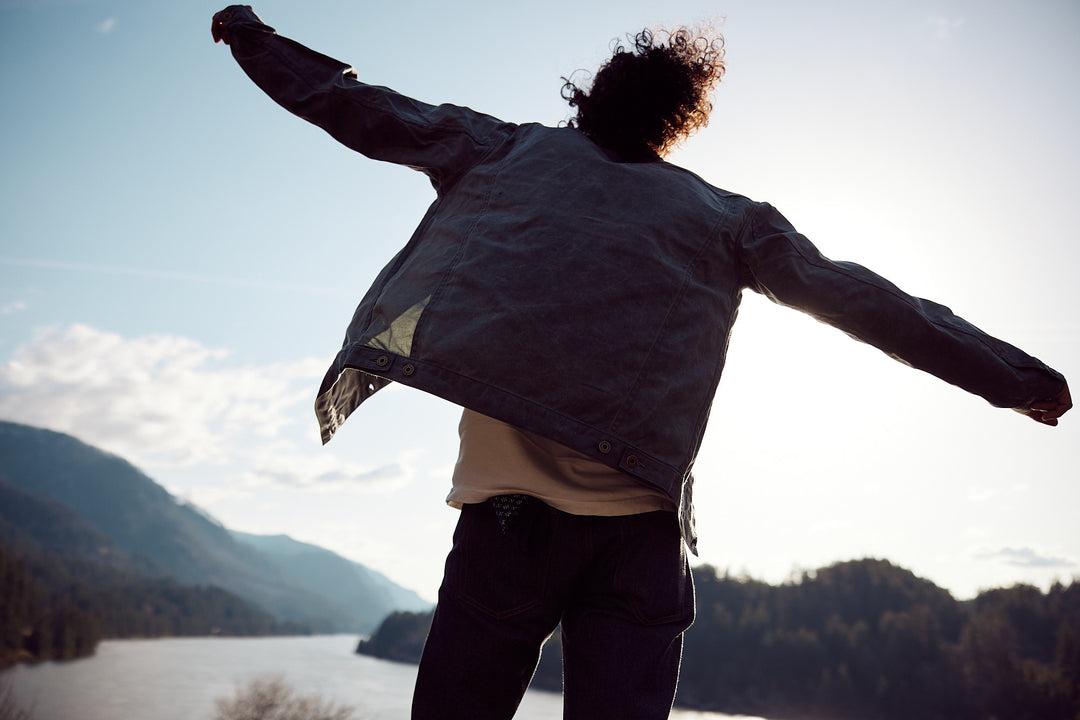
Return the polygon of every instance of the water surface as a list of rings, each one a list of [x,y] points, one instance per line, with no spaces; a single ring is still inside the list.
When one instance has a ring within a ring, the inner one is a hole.
[[[259,676],[278,675],[302,694],[316,693],[328,700],[355,708],[354,720],[407,720],[417,666],[386,661],[355,654],[356,635],[272,638],[199,638],[102,641],[94,657],[77,661],[21,666],[5,672],[23,706],[32,706],[34,720],[213,720],[216,698],[232,697],[237,687]],[[561,697],[557,694],[529,689],[515,720],[561,720]],[[733,716],[675,710],[672,720],[723,720]]]

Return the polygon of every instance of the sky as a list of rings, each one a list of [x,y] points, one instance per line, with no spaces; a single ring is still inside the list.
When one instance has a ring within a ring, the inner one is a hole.
[[[280,108],[255,88],[208,30],[216,5],[118,0],[0,0],[0,418],[65,432],[129,460],[175,495],[238,531],[289,536],[335,550],[434,600],[457,513],[443,503],[456,457],[458,406],[394,385],[364,404],[323,448],[311,406],[362,292],[407,238],[435,194],[421,173],[364,159]],[[509,121],[559,124],[570,115],[559,94],[563,75],[585,82],[616,40],[643,27],[718,22],[726,38],[727,75],[715,95],[712,123],[668,158],[720,187],[774,204],[829,257],[868,265],[912,294],[941,302],[988,332],[1022,348],[1071,378],[1080,370],[1080,236],[1080,5],[1070,0],[875,1],[713,0],[369,2],[266,0],[254,8],[278,32],[355,66],[360,78],[424,100],[466,105]],[[1080,575],[1080,414],[1047,428],[907,367],[825,325],[747,291],[695,472],[701,563],[775,583],[844,559],[883,557],[967,599],[982,589],[1026,582],[1042,588]]]

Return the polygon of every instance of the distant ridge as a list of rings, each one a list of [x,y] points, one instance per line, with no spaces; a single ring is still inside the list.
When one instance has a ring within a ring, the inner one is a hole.
[[[394,611],[425,611],[433,607],[431,603],[422,599],[417,593],[397,585],[384,576],[360,564],[342,557],[322,547],[298,541],[286,535],[259,535],[230,531],[232,536],[243,544],[249,545],[271,560],[284,577],[296,584],[344,604],[343,613],[349,613],[351,608],[367,608],[366,615],[380,620]]]
[[[280,621],[304,624],[315,631],[369,633],[384,616],[395,610],[419,610],[431,607],[415,594],[360,565],[324,549],[282,536],[262,537],[231,532],[200,509],[180,501],[124,459],[81,442],[69,435],[9,422],[0,422],[0,541],[7,545],[31,544],[40,551],[89,554],[137,576],[170,578],[185,586],[216,586],[247,600]]]

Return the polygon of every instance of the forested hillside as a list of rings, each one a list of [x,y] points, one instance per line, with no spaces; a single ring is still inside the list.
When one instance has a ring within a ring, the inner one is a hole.
[[[280,622],[238,597],[219,588],[182,586],[173,580],[129,575],[108,567],[34,549],[24,545],[11,552],[0,545],[0,668],[18,661],[76,658],[91,655],[102,637],[118,638],[211,635],[216,634],[240,636],[307,632],[308,628]]]
[[[247,635],[310,631],[309,627],[281,622],[237,596],[215,586],[183,586],[145,558],[128,556],[111,540],[61,503],[26,493],[0,478],[0,667],[22,660],[69,659],[92,654],[100,638],[147,637],[220,634]]]
[[[274,563],[253,548],[234,539],[226,528],[191,506],[179,501],[127,461],[80,442],[71,436],[22,425],[0,422],[0,478],[35,499],[62,505],[77,522],[109,539],[110,547],[162,577],[169,577],[182,585],[219,587],[242,597],[281,620],[302,623],[325,629],[361,629],[336,622],[340,607],[323,596],[313,593],[284,577]],[[0,506],[0,515],[38,539],[37,532],[64,533],[63,524],[28,527],[23,517]]]
[[[1056,585],[1047,593],[1026,585],[984,592],[970,602],[957,602],[948,592],[886,561],[868,559],[832,565],[778,586],[720,573],[706,566],[695,569],[698,615],[686,636],[677,703],[686,708],[800,720],[941,719],[1077,720],[1080,710],[1080,584]],[[399,614],[389,618],[374,636],[360,645],[358,652],[405,661],[417,662],[431,614]],[[547,645],[533,684],[546,689],[560,690],[559,648]]]
[[[284,536],[263,537],[235,534],[195,508],[179,501],[128,462],[62,434],[0,421],[0,666],[17,660],[77,657],[91,653],[101,637],[147,637],[220,634],[237,635],[310,632],[368,632],[392,610],[428,607],[423,600],[376,573],[331,552]]]

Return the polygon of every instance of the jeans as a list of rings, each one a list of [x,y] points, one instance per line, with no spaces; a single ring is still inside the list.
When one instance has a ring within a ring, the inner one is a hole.
[[[507,534],[502,532],[490,502],[463,507],[446,566],[433,623],[424,648],[413,699],[412,720],[508,720],[512,718],[536,668],[542,643],[562,624],[564,720],[658,720],[669,716],[677,683],[684,631],[694,620],[694,590],[676,514],[664,511],[613,517],[569,515],[531,498]]]

